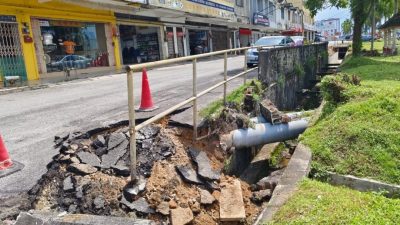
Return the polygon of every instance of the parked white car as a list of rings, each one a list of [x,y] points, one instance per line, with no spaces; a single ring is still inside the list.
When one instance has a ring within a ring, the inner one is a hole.
[[[261,38],[255,42],[254,46],[272,47],[273,46],[294,46],[295,44],[292,38],[288,36],[267,36]],[[247,51],[247,67],[251,67],[258,64],[258,52],[257,48],[252,48]]]
[[[304,37],[302,36],[291,36],[291,37],[295,43],[295,46],[300,46],[304,45]]]

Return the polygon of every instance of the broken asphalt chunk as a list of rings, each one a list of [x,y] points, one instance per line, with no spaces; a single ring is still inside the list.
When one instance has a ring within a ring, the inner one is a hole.
[[[116,147],[122,143],[122,142],[127,141],[126,136],[122,133],[118,132],[120,133],[111,133],[108,139],[108,150],[110,150]]]
[[[192,159],[196,162],[198,169],[197,168],[198,174],[198,175],[207,180],[219,180],[220,178],[220,171],[214,171],[211,167],[210,159],[208,157],[205,152],[193,148],[189,148],[189,153]]]
[[[142,197],[132,203],[125,199],[125,197],[123,196],[120,202],[120,203],[124,205],[130,209],[145,214],[151,214],[155,212],[154,209],[150,208],[150,207],[146,200]]]
[[[145,139],[149,139],[154,137],[159,133],[161,128],[157,126],[147,126],[143,128],[139,131],[145,138]]]
[[[106,145],[106,141],[103,135],[98,135],[96,139],[93,141],[92,145],[95,149],[105,147]]]
[[[115,165],[120,158],[126,153],[129,142],[126,138],[118,147],[114,148],[113,149],[108,151],[108,153],[102,156],[102,160],[101,167],[104,168],[109,168],[113,165]],[[122,132],[121,134],[123,135]]]
[[[126,166],[122,165],[114,165],[110,167],[113,169],[116,174],[116,175],[123,176],[129,176],[130,174],[130,168]]]
[[[185,181],[196,184],[203,184],[203,183],[197,175],[195,171],[188,165],[183,165],[185,166],[180,165],[182,166],[176,166],[176,168],[181,176],[182,176]]]
[[[90,165],[86,164],[82,164],[72,163],[74,164],[70,164],[67,169],[68,171],[73,172],[78,174],[83,175],[91,174],[97,172],[97,169],[94,167]]]
[[[77,152],[77,157],[79,158],[81,162],[92,166],[95,167],[100,167],[100,159],[95,154],[87,152],[82,151],[78,153]]]

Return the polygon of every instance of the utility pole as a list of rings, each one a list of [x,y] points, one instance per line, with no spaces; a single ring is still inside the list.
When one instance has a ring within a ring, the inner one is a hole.
[[[372,16],[372,27],[371,36],[372,36],[371,43],[371,53],[373,53],[374,47],[375,30],[376,29],[375,12],[376,4],[376,0],[373,0],[373,1],[372,5],[373,3]]]

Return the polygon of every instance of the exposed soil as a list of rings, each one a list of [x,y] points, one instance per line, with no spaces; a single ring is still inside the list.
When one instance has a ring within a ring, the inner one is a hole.
[[[103,135],[106,140],[110,138],[111,132],[103,132],[90,137],[80,136],[67,139],[63,143],[58,143],[60,147],[60,153],[49,166],[49,170],[30,192],[34,209],[65,211],[72,213],[84,213],[91,214],[148,218],[161,223],[170,224],[170,216],[161,214],[157,208],[162,202],[167,202],[171,209],[178,207],[191,209],[194,216],[192,224],[238,224],[230,222],[219,223],[219,207],[218,200],[220,196],[219,183],[227,179],[234,179],[224,174],[220,180],[214,183],[214,189],[207,184],[200,185],[187,183],[177,171],[176,166],[183,165],[190,165],[196,169],[196,165],[188,153],[189,146],[205,152],[210,161],[210,166],[213,170],[222,171],[227,153],[220,149],[218,135],[213,135],[194,144],[192,130],[188,128],[169,127],[165,122],[157,126],[159,130],[155,136],[150,135],[152,144],[151,148],[144,148],[144,140],[138,140],[137,147],[139,174],[144,177],[148,177],[145,190],[131,200],[136,200],[143,197],[156,212],[149,214],[132,210],[121,204],[122,193],[129,181],[129,177],[120,175],[109,168],[97,168],[97,172],[85,175],[74,172],[68,169],[72,162],[71,158],[77,157],[81,151],[93,154],[97,151],[93,146],[99,135]],[[249,184],[241,181],[247,219],[239,224],[250,224],[255,218],[259,212],[260,208],[250,200],[252,195]],[[209,205],[200,204],[200,188],[209,191],[216,200],[213,204]],[[118,164],[129,164],[128,144],[122,157],[118,160]],[[68,176],[73,184],[73,190],[66,190],[64,186]],[[170,149],[172,154],[168,157],[163,157],[161,153],[163,148]],[[110,130],[114,133],[126,133],[126,126],[118,129]],[[75,148],[74,144],[78,144],[78,149],[72,152],[71,148]]]

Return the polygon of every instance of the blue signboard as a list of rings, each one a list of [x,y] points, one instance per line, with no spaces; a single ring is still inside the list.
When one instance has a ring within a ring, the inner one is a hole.
[[[200,4],[211,7],[219,9],[224,10],[231,12],[234,12],[234,8],[229,6],[227,6],[222,4],[207,0],[187,0],[194,3]]]
[[[15,16],[1,15],[0,16],[0,22],[16,22],[16,18]]]

